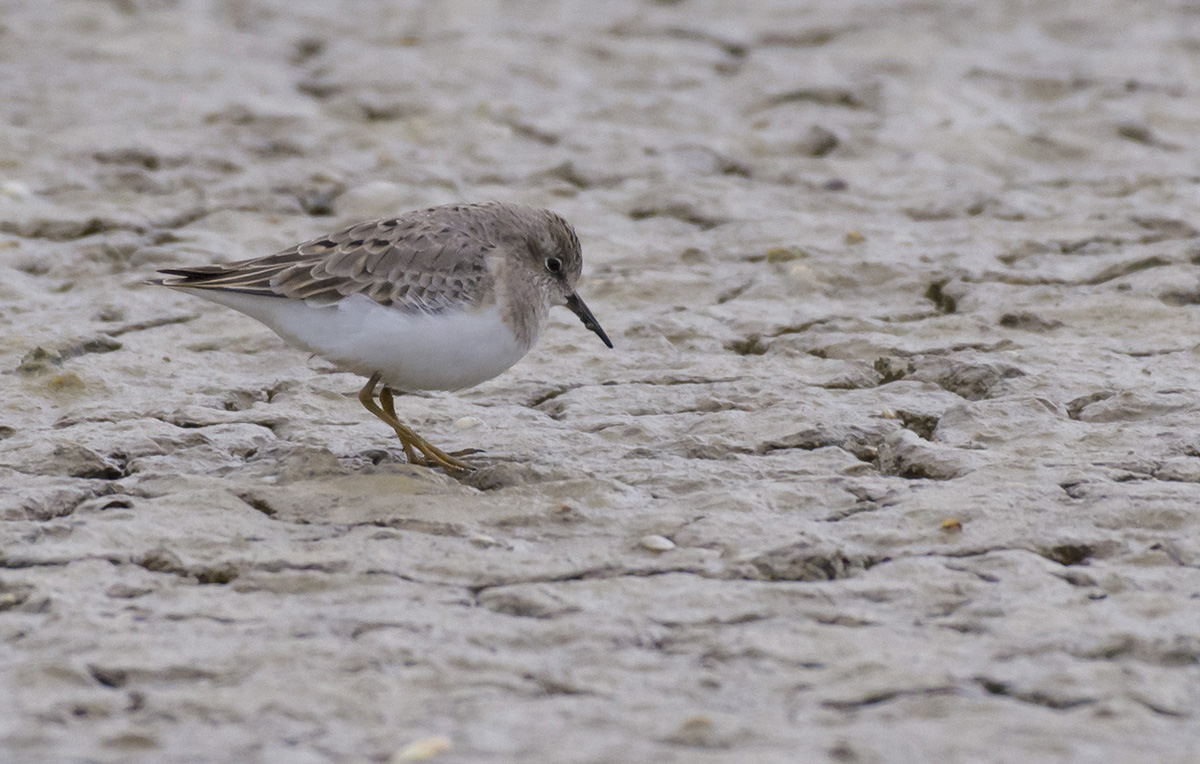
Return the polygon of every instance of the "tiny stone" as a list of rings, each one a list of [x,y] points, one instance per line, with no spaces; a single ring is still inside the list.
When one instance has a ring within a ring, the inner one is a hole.
[[[39,346],[28,352],[23,358],[17,369],[18,373],[25,374],[32,374],[42,372],[51,367],[61,366],[62,360],[58,353],[54,351],[49,351]]]
[[[941,522],[941,530],[950,533],[960,533],[964,530],[961,521],[956,518],[947,518]]]
[[[456,420],[454,424],[457,429],[462,430],[473,429],[482,426],[484,423],[482,419],[474,416],[466,416]]]
[[[147,595],[154,591],[152,588],[135,586],[121,583],[117,583],[110,586],[105,592],[108,597],[120,599],[132,599]]]
[[[587,519],[585,514],[576,508],[566,504],[563,504],[552,510],[552,516],[556,519],[564,523],[576,523],[581,522]]]
[[[666,738],[667,742],[690,747],[712,747],[716,744],[715,733],[715,725],[709,717],[700,715],[687,718],[683,721],[675,732]]]
[[[851,464],[841,470],[842,474],[854,476],[857,475],[863,475],[874,472],[876,469],[873,464],[862,462]]]
[[[812,157],[824,157],[838,147],[839,141],[836,135],[827,129],[818,125],[812,125],[807,132],[796,144],[795,149],[801,155]]]
[[[81,378],[73,372],[67,371],[50,379],[47,385],[52,391],[80,390],[84,388],[85,384]]]
[[[0,185],[0,194],[15,200],[24,200],[32,195],[30,189],[24,184],[17,181],[6,181]]]
[[[452,748],[452,743],[449,738],[439,736],[426,738],[416,741],[397,752],[391,758],[391,762],[423,761],[448,751]]]
[[[664,536],[655,534],[651,534],[642,537],[639,542],[642,547],[648,550],[656,552],[665,552],[676,548],[676,544],[668,538]]]
[[[788,247],[776,247],[767,250],[765,254],[766,262],[771,263],[786,262],[808,257],[808,253],[800,247],[796,246]]]
[[[473,545],[480,548],[488,548],[500,546],[500,542],[494,538],[485,534],[474,534],[467,539]]]
[[[1149,127],[1144,124],[1135,122],[1126,122],[1118,125],[1116,129],[1117,134],[1121,137],[1134,142],[1146,144],[1150,144],[1154,143],[1154,137]]]
[[[9,610],[21,604],[28,596],[28,592],[21,593],[13,592],[5,592],[0,595],[0,611]]]
[[[141,557],[133,559],[134,564],[153,572],[178,573],[186,572],[181,560],[174,552],[163,547],[158,547],[151,550]]]
[[[95,316],[97,320],[105,322],[113,322],[125,319],[125,311],[121,307],[113,305],[108,305],[100,309]]]

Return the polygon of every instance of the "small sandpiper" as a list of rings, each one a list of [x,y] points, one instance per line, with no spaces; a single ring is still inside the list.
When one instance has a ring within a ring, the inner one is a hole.
[[[167,278],[151,282],[225,305],[260,321],[292,345],[325,358],[342,369],[368,377],[358,397],[364,407],[394,429],[410,462],[463,473],[472,469],[464,461],[433,446],[397,418],[392,391],[458,390],[474,386],[507,370],[530,350],[546,323],[550,306],[565,305],[610,348],[612,343],[575,289],[583,267],[580,243],[571,225],[555,212],[512,204],[448,204],[410,212],[394,218],[360,223],[264,257],[225,264],[159,271]]]

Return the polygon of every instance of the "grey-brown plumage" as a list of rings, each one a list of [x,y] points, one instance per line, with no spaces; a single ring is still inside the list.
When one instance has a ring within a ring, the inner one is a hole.
[[[214,288],[329,303],[355,292],[365,294],[377,302],[403,310],[436,312],[486,299],[494,282],[486,266],[485,257],[499,248],[521,246],[520,238],[534,239],[533,229],[554,223],[565,250],[579,252],[578,241],[569,225],[553,212],[495,203],[480,205],[450,205],[413,211],[395,218],[359,223],[267,256],[221,265],[161,271],[184,278],[164,281],[164,285]]]
[[[409,212],[394,218],[357,224],[268,256],[221,265],[162,270],[167,278],[154,282],[230,306],[267,324],[288,341],[371,379],[359,396],[367,408],[395,428],[411,461],[414,447],[429,461],[460,470],[466,465],[429,445],[396,419],[390,405],[392,389],[458,389],[497,375],[525,354],[539,335],[551,305],[566,305],[611,348],[611,342],[574,289],[583,267],[580,245],[572,226],[554,212],[517,205],[491,203],[447,205]],[[382,381],[381,408],[374,404],[374,388]]]

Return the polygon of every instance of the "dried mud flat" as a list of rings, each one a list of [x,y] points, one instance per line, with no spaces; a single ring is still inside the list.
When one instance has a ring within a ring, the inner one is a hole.
[[[435,761],[676,762],[1196,762],[1200,756],[1200,7],[1193,2],[976,2],[344,3],[7,0],[0,36],[0,760],[16,762],[389,762],[436,753]],[[484,447],[480,471],[465,482],[404,464],[398,444],[353,399],[361,381],[290,349],[257,323],[218,307],[139,285],[155,268],[264,254],[346,222],[448,201],[496,198],[553,207],[578,226],[589,268],[582,292],[618,346],[610,353],[563,310],[530,357],[502,377],[464,394],[400,398],[400,415],[444,448]]]

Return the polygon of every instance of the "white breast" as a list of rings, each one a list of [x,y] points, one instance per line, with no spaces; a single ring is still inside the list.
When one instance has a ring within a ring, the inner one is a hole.
[[[473,386],[500,374],[526,355],[536,336],[526,344],[520,343],[495,306],[471,312],[449,312],[437,314],[408,314],[381,305],[362,295],[352,295],[331,306],[314,306],[301,301],[212,290],[181,289],[192,294],[231,307],[267,325],[289,343],[316,354],[349,371],[368,376],[380,371],[384,384],[400,391],[455,390]]]

